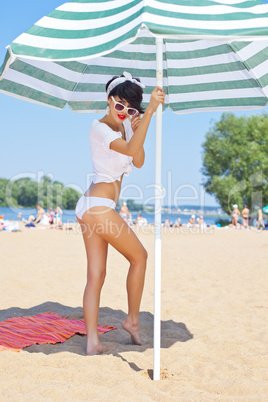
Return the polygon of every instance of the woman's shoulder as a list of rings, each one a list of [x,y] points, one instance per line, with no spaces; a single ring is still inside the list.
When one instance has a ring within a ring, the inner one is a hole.
[[[118,132],[116,131],[115,131],[107,124],[106,123],[96,119],[94,119],[92,123],[91,129],[104,132],[107,133],[114,132]]]
[[[108,129],[106,128],[110,128],[106,124],[96,119],[94,119],[92,123],[91,128],[92,129],[94,130],[95,129],[104,131]]]
[[[107,124],[103,123],[96,119],[94,119],[91,126],[89,134],[90,138],[91,138],[97,135],[97,136],[102,135],[107,135],[111,130],[109,126]]]
[[[114,131],[114,130],[105,123],[98,120],[94,120],[91,127],[89,134],[89,139],[91,146],[91,147],[98,146],[104,146],[105,150],[110,152],[111,151],[110,147],[110,143],[116,139],[122,138],[122,136],[121,132]]]

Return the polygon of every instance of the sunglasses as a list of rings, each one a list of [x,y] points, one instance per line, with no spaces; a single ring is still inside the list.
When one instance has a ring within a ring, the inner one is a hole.
[[[111,96],[112,101],[113,99],[114,105],[114,109],[119,112],[121,112],[126,109],[127,114],[130,116],[134,116],[139,113],[138,110],[133,108],[124,106],[123,104],[116,101],[115,100],[113,96]]]

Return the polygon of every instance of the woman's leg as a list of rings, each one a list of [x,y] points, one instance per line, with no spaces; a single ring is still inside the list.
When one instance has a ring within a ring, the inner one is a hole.
[[[87,257],[87,282],[84,293],[83,302],[83,309],[87,335],[87,341],[86,354],[90,355],[99,354],[111,350],[100,342],[97,327],[98,323],[98,319],[100,296],[101,290],[103,285],[106,273],[106,269],[107,251],[108,243],[92,230],[89,225],[85,223],[81,220],[77,219],[81,226]]]
[[[143,291],[146,267],[147,259],[147,252],[133,231],[119,215],[114,209],[106,209],[110,212],[103,214],[98,213],[104,207],[93,207],[90,211],[95,212],[95,215],[85,213],[82,218],[84,223],[85,223],[105,242],[110,244],[122,254],[130,263],[129,272],[127,278],[128,308],[128,315],[122,327],[131,334],[132,341],[137,344],[141,344],[139,333],[139,312],[141,299]]]

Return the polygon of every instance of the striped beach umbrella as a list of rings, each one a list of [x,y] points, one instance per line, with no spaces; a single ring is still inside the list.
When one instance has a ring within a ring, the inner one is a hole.
[[[64,4],[39,21],[27,31],[18,37],[8,48],[5,60],[0,70],[0,91],[12,96],[53,107],[62,109],[67,105],[73,110],[79,112],[104,112],[106,107],[106,97],[104,85],[110,77],[125,70],[136,76],[140,77],[146,86],[144,101],[148,102],[150,93],[155,85],[156,58],[155,37],[164,38],[163,51],[163,85],[166,95],[166,106],[178,113],[201,111],[248,109],[264,107],[267,103],[268,87],[268,4],[255,0],[248,1],[236,0],[114,0],[106,1],[74,0]]]
[[[145,85],[144,106],[148,103],[150,94],[156,84],[163,86],[166,97],[166,106],[177,114],[206,111],[227,111],[264,108],[268,100],[268,3],[257,0],[100,0],[72,0],[53,11],[16,39],[7,49],[6,57],[0,69],[0,92],[28,101],[60,109],[68,105],[75,112],[104,112],[106,108],[105,84],[113,76],[127,71],[140,78]],[[161,163],[162,108],[160,105],[156,113],[155,224],[155,308],[154,331],[154,380],[160,379],[160,322],[161,270]]]

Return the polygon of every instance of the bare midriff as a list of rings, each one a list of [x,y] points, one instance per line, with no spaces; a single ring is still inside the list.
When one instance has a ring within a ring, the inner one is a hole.
[[[121,181],[116,181],[109,183],[104,182],[96,183],[94,185],[93,181],[90,186],[86,192],[85,191],[84,196],[90,196],[106,198],[116,201],[114,202],[117,204],[120,194],[121,188],[121,184],[123,176],[122,174],[121,178]]]

